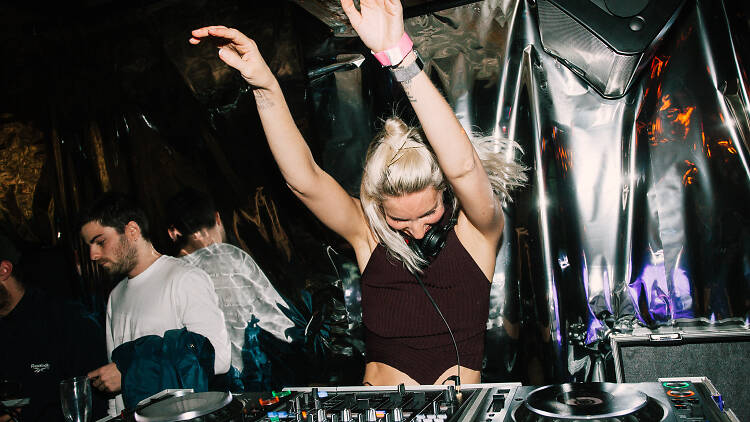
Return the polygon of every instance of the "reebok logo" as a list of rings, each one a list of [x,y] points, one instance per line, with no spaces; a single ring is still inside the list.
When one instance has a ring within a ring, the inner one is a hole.
[[[35,373],[33,374],[39,374],[44,372],[48,372],[51,368],[51,364],[49,363],[40,363],[36,364],[32,363],[29,368]]]

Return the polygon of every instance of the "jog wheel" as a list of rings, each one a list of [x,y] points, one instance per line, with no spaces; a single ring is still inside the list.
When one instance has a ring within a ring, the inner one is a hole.
[[[542,420],[559,420],[563,421],[576,420],[628,420],[621,417],[635,414],[647,404],[649,398],[646,394],[627,385],[608,383],[570,383],[566,384],[545,386],[535,390],[530,393],[524,403],[525,408],[532,414],[542,417]]]

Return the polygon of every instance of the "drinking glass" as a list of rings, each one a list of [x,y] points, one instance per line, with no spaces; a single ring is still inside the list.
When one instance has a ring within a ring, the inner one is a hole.
[[[92,402],[91,387],[89,379],[85,376],[81,376],[73,378],[67,379],[60,382],[60,397],[63,414],[68,422],[89,422],[91,417]]]

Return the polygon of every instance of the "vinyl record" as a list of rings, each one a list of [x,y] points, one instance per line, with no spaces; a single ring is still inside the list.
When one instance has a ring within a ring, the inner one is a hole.
[[[582,420],[612,418],[633,413],[647,404],[647,398],[646,394],[627,385],[610,383],[570,383],[566,384],[554,385],[542,387],[531,392],[527,397],[524,404],[533,413],[541,416],[562,419],[569,419]]]
[[[224,408],[232,402],[232,395],[225,392],[200,392],[198,393],[190,393],[174,397],[148,405],[141,409],[137,410],[134,416],[137,422],[164,422],[185,421],[211,414]]]

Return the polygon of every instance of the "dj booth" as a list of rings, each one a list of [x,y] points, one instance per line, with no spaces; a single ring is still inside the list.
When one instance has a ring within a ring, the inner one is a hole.
[[[195,393],[176,391],[141,404],[138,408],[112,420],[150,422],[192,421],[253,422],[469,422],[586,421],[739,421],[733,411],[725,406],[721,395],[706,377],[662,378],[655,382],[635,383],[578,383],[551,385],[539,387],[523,386],[517,383],[504,383],[464,385],[459,391],[452,386],[345,387],[291,388],[278,392],[233,394],[218,392]]]

